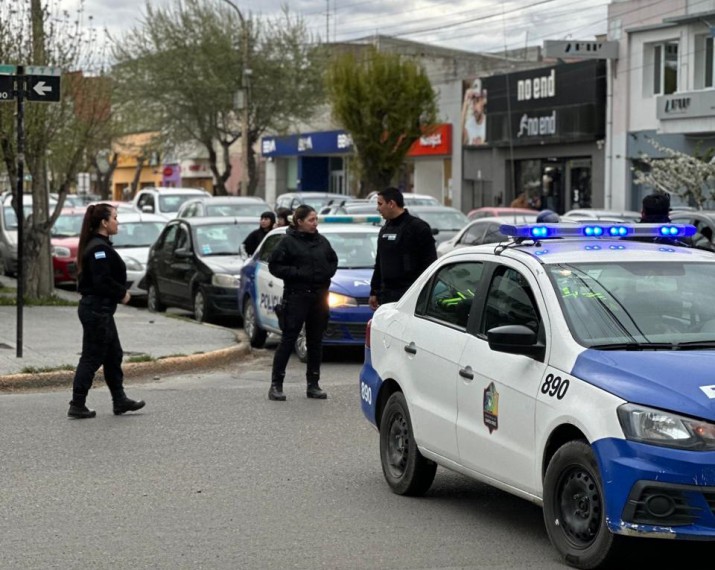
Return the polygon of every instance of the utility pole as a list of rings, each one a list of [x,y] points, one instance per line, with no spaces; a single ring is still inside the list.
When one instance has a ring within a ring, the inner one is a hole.
[[[248,24],[239,8],[230,0],[223,0],[228,4],[236,11],[240,20],[242,37],[242,69],[241,88],[236,95],[235,104],[241,111],[241,183],[239,195],[247,195],[249,184],[249,141],[250,119],[249,115],[250,79],[252,72],[250,68],[249,39],[250,30]]]

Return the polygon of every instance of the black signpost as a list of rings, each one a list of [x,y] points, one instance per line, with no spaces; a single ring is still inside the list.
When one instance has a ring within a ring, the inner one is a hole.
[[[22,358],[23,336],[24,274],[24,208],[23,203],[24,169],[24,147],[25,143],[24,128],[24,106],[25,98],[29,101],[60,102],[60,69],[51,67],[19,66],[0,64],[0,102],[17,100],[17,180],[16,191],[13,202],[18,224],[17,233],[18,262],[17,267],[17,306],[16,357]]]

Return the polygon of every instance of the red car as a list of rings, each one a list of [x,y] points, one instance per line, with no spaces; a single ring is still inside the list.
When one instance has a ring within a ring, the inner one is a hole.
[[[76,282],[77,278],[77,271],[76,262],[80,231],[86,208],[64,208],[51,230],[51,250],[55,285]]]

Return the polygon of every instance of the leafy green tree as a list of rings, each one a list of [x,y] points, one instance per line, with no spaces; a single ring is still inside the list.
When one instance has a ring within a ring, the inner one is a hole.
[[[347,52],[339,55],[329,64],[326,80],[327,91],[335,120],[351,134],[364,184],[361,194],[382,189],[391,184],[403,163],[410,146],[421,136],[428,133],[431,126],[435,124],[437,112],[436,95],[424,69],[415,61],[393,53],[383,53],[372,47],[361,53]]]
[[[699,148],[691,155],[676,150],[659,143],[656,139],[649,138],[648,142],[664,157],[653,157],[643,153],[640,157],[641,167],[631,169],[634,173],[634,183],[650,187],[656,190],[676,195],[695,205],[702,210],[707,202],[715,197],[715,149],[709,148],[703,152]]]
[[[50,252],[50,230],[79,171],[87,165],[86,150],[98,136],[110,117],[109,90],[98,84],[89,90],[82,70],[92,68],[100,54],[93,30],[81,26],[83,8],[82,4],[73,18],[69,13],[51,14],[47,3],[40,0],[19,0],[15,2],[0,4],[0,62],[8,64],[54,67],[62,70],[62,97],[59,103],[26,102],[24,109],[24,169],[31,181],[23,186],[32,193],[32,214],[24,225],[23,272],[24,289],[29,301],[52,294],[54,283]],[[0,106],[0,160],[6,171],[13,190],[18,187],[18,159],[16,105],[3,102]],[[50,188],[59,194],[58,206],[51,212],[47,201]]]
[[[173,5],[162,7],[147,5],[145,18],[124,37],[114,42],[113,52],[117,63],[114,73],[123,103],[144,111],[144,127],[148,130],[160,130],[164,144],[174,147],[187,143],[197,143],[207,151],[210,168],[217,183],[216,194],[226,194],[225,184],[231,174],[230,149],[242,136],[247,136],[249,144],[249,190],[242,189],[242,193],[255,194],[258,180],[253,147],[265,130],[282,131],[292,122],[308,117],[322,97],[319,49],[315,48],[302,20],[293,17],[286,11],[278,18],[267,20],[241,16],[224,2],[200,0],[177,0]],[[244,86],[245,80],[248,88],[249,121],[247,133],[242,133],[240,115],[236,110],[235,96]]]

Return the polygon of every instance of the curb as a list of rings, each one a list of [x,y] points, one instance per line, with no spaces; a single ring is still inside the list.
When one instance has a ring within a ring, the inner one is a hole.
[[[126,363],[122,366],[126,380],[138,380],[164,372],[172,373],[203,370],[226,365],[235,362],[236,358],[251,353],[250,344],[237,339],[239,344],[230,347],[209,352],[184,356],[168,357],[146,362]],[[66,387],[71,386],[74,376],[74,370],[61,370],[49,372],[20,374],[0,376],[0,393],[8,393],[33,389],[41,389],[53,387]],[[95,382],[99,380],[104,381],[102,369],[95,375]]]

